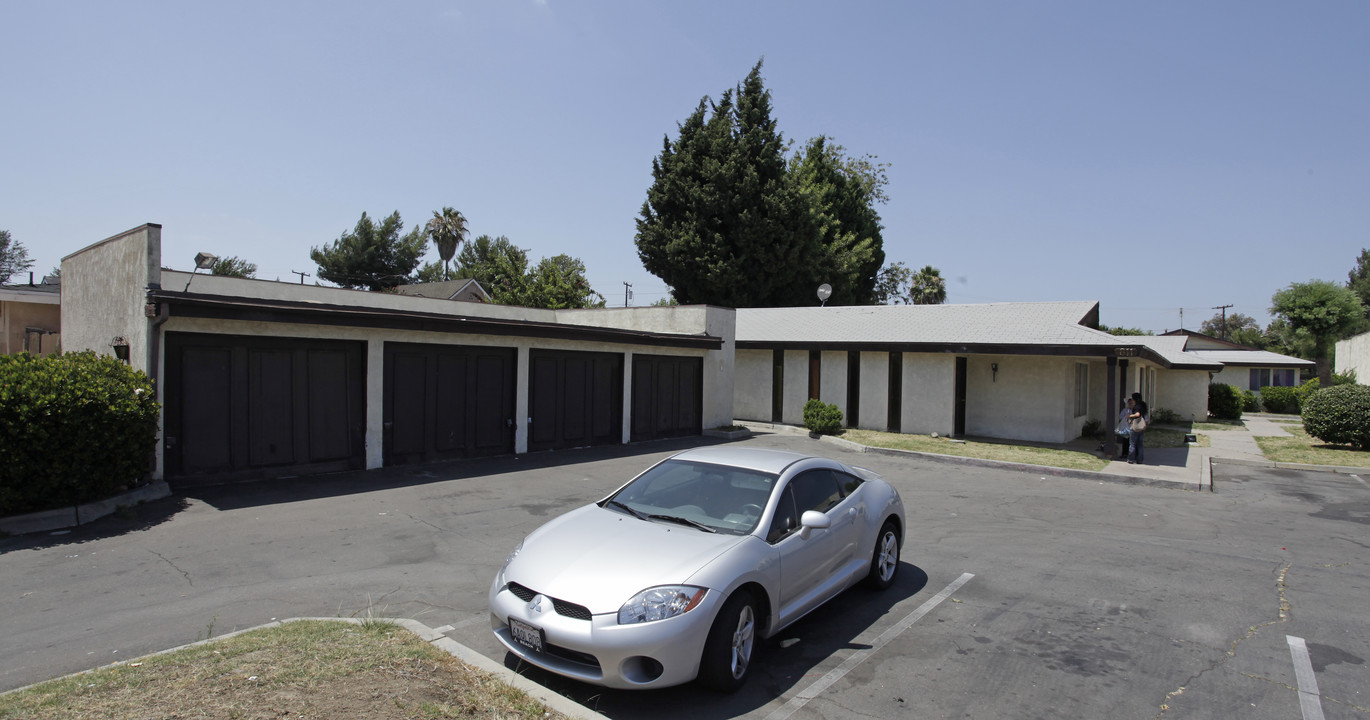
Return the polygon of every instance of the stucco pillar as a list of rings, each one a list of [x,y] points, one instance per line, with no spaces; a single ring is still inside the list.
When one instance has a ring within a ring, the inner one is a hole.
[[[1118,394],[1116,390],[1118,357],[1107,357],[1106,363],[1106,426],[1111,434],[1116,428],[1118,409]]]

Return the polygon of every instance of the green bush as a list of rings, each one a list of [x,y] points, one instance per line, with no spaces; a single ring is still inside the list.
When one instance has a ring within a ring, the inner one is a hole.
[[[1244,412],[1258,412],[1261,410],[1260,399],[1255,392],[1248,390],[1238,388],[1241,398],[1241,404]]]
[[[1304,402],[1302,413],[1305,431],[1311,436],[1330,444],[1349,445],[1359,449],[1370,449],[1370,385],[1344,384],[1330,387],[1311,393]]]
[[[1300,407],[1305,399],[1310,395],[1320,389],[1320,379],[1317,377],[1313,377],[1303,383],[1298,388]],[[1339,373],[1331,375],[1331,385],[1336,386],[1346,384],[1357,384],[1356,374],[1354,370],[1344,373]]]
[[[1241,418],[1244,407],[1242,390],[1234,386],[1221,383],[1211,383],[1209,387],[1208,411],[1210,416],[1219,419],[1237,420]]]
[[[145,476],[156,440],[159,408],[149,378],[112,357],[86,352],[40,357],[24,354],[0,356],[0,467],[0,516],[70,506],[109,497]]]
[[[825,403],[817,399],[809,399],[803,409],[804,424],[812,433],[831,434],[839,431],[842,426],[843,415],[841,411],[836,405]]]
[[[1299,414],[1300,396],[1299,388],[1293,387],[1282,387],[1268,386],[1261,388],[1260,393],[1261,401],[1266,411],[1272,413]]]

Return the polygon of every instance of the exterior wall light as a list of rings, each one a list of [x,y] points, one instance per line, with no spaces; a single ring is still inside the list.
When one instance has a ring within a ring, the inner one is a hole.
[[[122,336],[115,336],[111,342],[111,346],[117,359],[126,364],[129,364],[130,354],[130,345],[128,340]]]
[[[997,374],[999,367],[998,362],[993,362],[995,363],[991,363],[992,377],[992,382],[997,382]]]

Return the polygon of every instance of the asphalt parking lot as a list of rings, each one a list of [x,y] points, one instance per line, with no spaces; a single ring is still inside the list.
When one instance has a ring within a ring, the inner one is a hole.
[[[1150,718],[1370,718],[1370,621],[1365,613],[1370,541],[1370,489],[1361,476],[1218,465],[1211,494],[849,452],[824,444],[824,454],[880,471],[902,491],[910,523],[898,582],[885,593],[851,590],[765,645],[756,674],[738,695],[717,696],[689,686],[656,692],[617,692],[581,685],[525,669],[525,674],[609,717],[706,718],[1020,718],[1071,717]],[[511,662],[489,632],[485,598],[491,576],[518,539],[552,516],[602,496],[647,464],[696,440],[509,457],[193,491],[64,534],[0,538],[0,604],[6,661],[0,668],[1,690],[286,617],[371,615],[415,618],[497,661]],[[760,435],[745,443],[810,451],[816,444],[805,437]]]

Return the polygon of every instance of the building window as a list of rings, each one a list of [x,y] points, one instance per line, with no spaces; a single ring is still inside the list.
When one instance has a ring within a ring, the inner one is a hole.
[[[1271,370],[1268,368],[1252,368],[1249,372],[1249,390],[1258,392],[1260,388],[1271,385]]]
[[[1086,415],[1088,412],[1088,365],[1084,363],[1077,363],[1075,366],[1075,400],[1074,413],[1077,417]]]
[[[1273,371],[1273,386],[1280,387],[1292,387],[1297,385],[1295,377],[1296,371],[1292,369],[1282,369]]]

